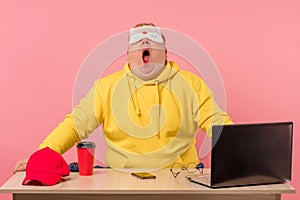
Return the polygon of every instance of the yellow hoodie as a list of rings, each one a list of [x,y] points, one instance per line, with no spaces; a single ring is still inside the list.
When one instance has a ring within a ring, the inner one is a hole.
[[[125,64],[125,69],[95,81],[94,85],[85,98],[80,101],[80,104],[75,107],[72,113],[66,116],[64,121],[46,138],[40,146],[40,148],[49,147],[62,154],[82,139],[87,138],[89,134],[101,124],[107,145],[106,160],[106,164],[113,168],[158,168],[167,166],[176,161],[185,164],[192,162],[199,162],[195,146],[195,134],[199,127],[211,137],[211,127],[215,124],[230,124],[232,122],[228,115],[217,106],[210,91],[203,80],[199,77],[189,72],[181,70],[175,62],[169,61],[160,75],[154,80],[148,81],[144,81],[138,78],[131,73],[128,63]]]

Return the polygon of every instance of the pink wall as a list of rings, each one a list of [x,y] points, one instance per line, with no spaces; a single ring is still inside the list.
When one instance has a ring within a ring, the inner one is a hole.
[[[147,2],[143,1],[132,1],[128,5],[122,1],[80,1],[33,1],[22,1],[13,0],[0,2],[0,89],[1,93],[0,116],[2,128],[1,134],[3,138],[0,147],[0,160],[1,165],[0,184],[4,183],[12,174],[13,168],[17,160],[27,156],[38,148],[39,144],[43,139],[72,108],[72,92],[76,75],[82,62],[94,47],[111,36],[125,30],[139,22],[153,22],[162,27],[172,29],[188,35],[204,47],[216,63],[222,76],[225,85],[227,97],[227,111],[237,123],[247,122],[294,121],[294,152],[292,185],[298,190],[300,189],[300,168],[299,157],[300,147],[295,144],[300,143],[300,138],[297,133],[300,122],[299,115],[300,109],[299,105],[300,97],[299,87],[300,83],[299,73],[300,61],[300,1],[294,0],[263,0],[241,1],[237,0],[221,1],[188,1],[184,4],[155,0]],[[74,148],[65,155],[68,160],[73,160],[75,153]],[[300,194],[294,195],[284,195],[284,199],[300,199]],[[0,199],[11,199],[10,195],[1,194]]]

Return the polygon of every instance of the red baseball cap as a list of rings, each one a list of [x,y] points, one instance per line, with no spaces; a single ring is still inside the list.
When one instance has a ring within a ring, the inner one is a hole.
[[[35,152],[31,155],[27,163],[26,168],[26,176],[21,184],[26,185],[32,185],[34,182],[34,186],[37,182],[45,185],[49,185],[49,186],[57,184],[61,178],[61,177],[70,175],[70,170],[68,165],[61,155],[48,147],[46,147]]]

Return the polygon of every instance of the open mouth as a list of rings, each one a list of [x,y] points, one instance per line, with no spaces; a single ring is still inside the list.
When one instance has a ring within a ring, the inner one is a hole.
[[[145,49],[147,50],[143,50],[142,57],[144,65],[145,64],[149,63],[150,55],[150,54],[149,50]]]

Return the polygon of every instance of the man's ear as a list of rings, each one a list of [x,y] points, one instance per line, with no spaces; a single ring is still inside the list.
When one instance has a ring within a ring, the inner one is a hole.
[[[165,65],[167,65],[167,49],[165,49]]]
[[[167,49],[165,49],[165,55],[167,61]]]

